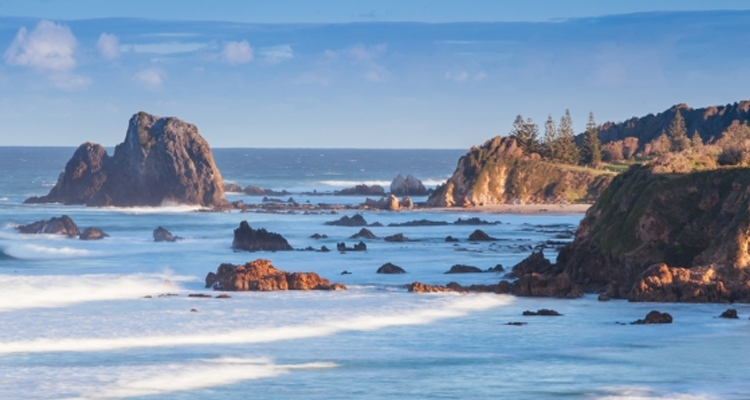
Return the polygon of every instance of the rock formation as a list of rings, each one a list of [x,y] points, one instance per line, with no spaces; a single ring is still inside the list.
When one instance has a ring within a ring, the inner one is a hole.
[[[368,229],[366,228],[362,228],[359,232],[351,236],[350,239],[377,239],[377,236]]]
[[[79,236],[79,240],[100,240],[110,236],[104,232],[104,231],[98,228],[92,227],[88,227],[83,230]]]
[[[527,310],[522,313],[523,316],[559,316],[563,315],[561,314],[555,310],[549,309],[540,309],[536,311],[533,311]]]
[[[396,233],[398,234],[390,235],[383,238],[387,242],[407,242],[411,241],[410,239],[405,236],[401,233]]]
[[[649,312],[645,318],[637,320],[631,323],[631,325],[657,324],[670,324],[674,321],[671,315],[667,313],[664,313],[654,310]]]
[[[473,232],[470,235],[468,239],[470,241],[493,241],[498,240],[494,238],[485,233],[484,231],[478,229]]]
[[[262,228],[256,230],[250,227],[247,221],[242,221],[237,229],[234,230],[234,239],[231,247],[236,250],[253,251],[287,251],[294,250],[283,236],[277,233],[269,232]]]
[[[390,193],[397,196],[403,196],[407,195],[412,196],[423,196],[429,194],[429,192],[420,180],[409,174],[405,179],[400,173],[393,179],[390,185]]]
[[[402,268],[389,262],[388,262],[377,269],[376,273],[381,274],[402,274],[407,272]]]
[[[361,241],[359,243],[355,243],[353,247],[347,247],[345,243],[344,242],[340,243],[337,243],[337,250],[341,252],[350,251],[366,251],[367,247],[365,243]]]
[[[613,178],[613,174],[605,171],[586,171],[543,161],[537,157],[527,156],[517,147],[515,139],[495,137],[479,147],[475,147],[459,159],[457,167],[451,178],[445,184],[438,186],[427,201],[427,206],[434,207],[472,206],[513,203],[557,203],[595,200]]]
[[[241,193],[243,192],[242,188],[238,185],[234,183],[225,183],[224,188],[225,193]]]
[[[634,166],[616,178],[589,210],[577,229],[574,241],[560,250],[556,263],[540,273],[546,279],[557,279],[560,284],[569,281],[589,293],[604,293],[611,298],[626,298],[632,301],[725,302],[750,302],[750,186],[750,168],[730,168],[683,173],[662,172],[655,166]]]
[[[447,286],[423,284],[418,281],[406,286],[409,292],[422,293],[431,293],[450,292],[467,293],[471,292],[482,293],[488,293],[505,294],[510,293],[511,285],[508,281],[502,280],[498,284],[486,285],[477,285],[463,286],[455,282],[451,282],[446,285]]]
[[[444,273],[447,274],[453,274],[474,273],[480,273],[485,272],[481,270],[481,269],[474,266],[470,266],[466,265],[457,264],[452,266],[449,270]]]
[[[184,238],[177,236],[175,236],[169,231],[165,228],[158,226],[152,233],[153,238],[155,242],[176,242],[177,240],[181,240]]]
[[[57,183],[46,196],[28,198],[25,203],[47,203],[84,204],[90,206],[158,206],[166,204],[186,204],[210,207],[225,207],[224,187],[221,175],[215,164],[208,144],[201,136],[195,126],[175,118],[162,118],[141,112],[130,119],[125,141],[117,146],[112,157],[107,154],[103,146],[87,142],[81,145],[68,162]]]
[[[269,260],[258,259],[243,265],[221,264],[218,268],[216,273],[209,272],[206,278],[206,288],[225,291],[265,291],[288,290],[346,290],[345,286],[337,283],[331,284],[329,280],[322,278],[314,273],[292,273],[279,270],[274,267]]]
[[[54,217],[49,220],[42,220],[26,225],[20,226],[17,228],[21,234],[53,234],[64,235],[70,237],[75,237],[81,234],[80,230],[70,217],[66,215],[62,215],[61,217]]]
[[[373,185],[369,186],[365,184],[357,185],[352,188],[346,188],[341,190],[334,193],[336,195],[360,195],[364,196],[373,195],[384,195],[385,191],[383,187],[379,185]]]
[[[348,226],[352,227],[357,226],[366,226],[367,222],[361,214],[356,214],[352,217],[344,216],[339,219],[335,221],[331,221],[325,222],[325,225],[342,226]]]

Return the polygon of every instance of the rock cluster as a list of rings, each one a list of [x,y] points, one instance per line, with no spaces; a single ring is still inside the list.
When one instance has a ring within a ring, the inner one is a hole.
[[[337,243],[337,250],[341,252],[350,251],[366,251],[367,247],[365,243],[361,241],[359,243],[355,243],[353,247],[347,247],[345,243],[344,242],[340,243]]]
[[[329,280],[322,278],[314,273],[287,272],[276,269],[269,260],[258,259],[243,265],[221,264],[215,273],[209,272],[206,278],[206,288],[225,291],[265,291],[288,290],[346,290],[345,286],[337,283],[331,284]]]
[[[87,142],[81,145],[68,162],[57,183],[46,196],[28,198],[25,203],[47,203],[84,204],[90,206],[160,206],[166,204],[186,204],[210,207],[225,207],[229,205],[224,198],[224,187],[221,175],[215,164],[208,144],[201,136],[195,126],[175,118],[163,118],[141,112],[130,119],[125,141],[116,146],[113,157],[109,156],[102,145]]]
[[[631,323],[631,325],[657,324],[670,324],[674,321],[671,315],[667,313],[664,313],[654,310],[649,312],[645,318],[637,320]]]
[[[344,216],[339,219],[335,221],[331,221],[325,222],[325,225],[342,226],[348,226],[352,227],[359,226],[367,226],[367,222],[361,214],[356,214],[350,217],[348,216]]]
[[[498,284],[486,285],[477,285],[463,286],[455,282],[451,282],[444,286],[440,285],[435,285],[423,284],[418,281],[406,286],[409,292],[420,293],[433,293],[448,292],[467,293],[471,292],[480,293],[486,293],[507,294],[511,292],[511,285],[508,281],[502,280]]]
[[[258,229],[254,229],[250,227],[247,221],[242,221],[237,229],[234,230],[234,239],[232,244],[232,248],[237,250],[252,251],[287,251],[294,250],[283,236],[277,233],[269,232],[262,228]]]
[[[23,225],[18,227],[19,232],[23,234],[48,234],[63,235],[72,238],[77,237],[81,240],[100,240],[109,236],[101,229],[92,227],[86,228],[82,231],[70,217],[65,214],[60,217],[54,217],[48,220],[40,220],[27,225]]]

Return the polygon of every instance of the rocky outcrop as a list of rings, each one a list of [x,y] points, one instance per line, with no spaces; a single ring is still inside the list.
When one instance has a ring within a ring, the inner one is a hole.
[[[466,265],[457,264],[452,266],[449,270],[444,273],[447,274],[454,274],[475,273],[480,273],[484,272],[479,268],[474,266],[470,266]]]
[[[632,301],[679,302],[705,302],[728,303],[733,301],[733,293],[739,293],[744,291],[750,294],[750,286],[746,283],[743,288],[727,288],[713,268],[698,267],[690,269],[686,268],[671,268],[664,264],[655,264],[642,273],[630,292],[628,298]]]
[[[402,268],[389,262],[388,262],[377,269],[376,273],[381,274],[402,274],[407,272]]]
[[[79,147],[67,164],[57,183],[46,196],[28,198],[25,203],[47,203],[84,204],[90,206],[158,206],[166,204],[186,204],[210,207],[225,207],[229,205],[224,198],[224,187],[221,175],[215,164],[208,144],[201,136],[195,126],[175,118],[163,118],[141,112],[130,119],[125,141],[117,146],[112,157],[107,154],[103,146],[86,142]]]
[[[314,273],[287,272],[276,269],[269,260],[258,259],[243,265],[221,264],[215,273],[211,272],[206,277],[206,288],[225,291],[267,291],[290,290],[346,290],[345,286],[337,283],[331,284],[329,280],[322,278]]]
[[[359,232],[351,236],[350,239],[377,239],[377,236],[368,229],[366,228],[362,228]]]
[[[352,251],[366,251],[367,247],[365,243],[361,241],[359,243],[355,243],[353,247],[347,247],[345,243],[344,242],[340,243],[337,243],[337,250],[341,252]]]
[[[357,185],[352,188],[346,188],[339,191],[334,192],[335,195],[355,195],[359,196],[380,195],[384,195],[385,191],[383,187],[379,185],[373,185],[369,186],[365,184]]]
[[[238,184],[232,183],[225,183],[224,188],[225,193],[241,193],[243,192],[242,188]]]
[[[427,206],[434,207],[472,206],[514,203],[522,204],[533,203],[552,203],[590,201],[595,200],[615,175],[606,171],[584,170],[543,161],[537,157],[527,156],[518,147],[514,138],[502,138],[498,136],[479,147],[474,147],[465,155],[460,158],[456,169],[452,176],[445,184],[438,186],[427,201]]]
[[[163,227],[159,226],[152,232],[152,237],[153,235],[154,242],[175,242],[179,240],[183,240],[183,237],[173,235],[170,231]]]
[[[86,228],[80,233],[79,238],[81,240],[100,240],[110,236],[101,229],[93,227]]]
[[[21,234],[49,234],[64,235],[70,237],[75,237],[80,235],[81,233],[80,229],[67,214],[60,217],[54,217],[48,220],[42,220],[26,225],[20,226],[17,228]]]
[[[283,236],[277,233],[269,232],[262,228],[258,229],[252,229],[246,221],[242,221],[237,229],[234,230],[234,239],[231,247],[236,250],[253,251],[287,251],[294,250]]]
[[[484,231],[478,229],[473,232],[470,235],[468,239],[470,241],[495,241],[498,240],[494,238],[485,233]]]
[[[340,226],[347,226],[351,227],[360,226],[366,226],[367,222],[361,214],[356,214],[351,217],[347,216],[344,216],[339,219],[335,221],[331,221],[325,222],[325,225]]]
[[[555,310],[549,309],[540,309],[536,311],[533,311],[527,310],[522,313],[523,316],[562,316],[562,314],[561,314]]]
[[[401,233],[396,233],[398,234],[390,235],[383,238],[387,242],[407,242],[411,241],[410,239],[405,236]]]
[[[390,193],[397,196],[403,196],[407,195],[414,196],[423,196],[429,194],[429,192],[420,180],[409,174],[405,179],[400,173],[393,179],[390,185]]]
[[[477,285],[463,286],[455,282],[451,282],[444,286],[440,285],[432,285],[415,282],[407,286],[407,290],[410,292],[419,293],[433,293],[450,292],[467,293],[471,292],[482,293],[487,293],[506,294],[510,293],[511,285],[508,281],[502,280],[498,284],[486,285]]]
[[[631,323],[631,325],[657,324],[670,324],[674,321],[671,315],[667,313],[664,313],[654,310],[649,312],[645,318],[637,320]]]
[[[253,196],[284,196],[289,195],[289,192],[285,190],[280,191],[276,191],[271,189],[266,189],[251,185],[249,185],[242,189],[241,191],[248,195]]]

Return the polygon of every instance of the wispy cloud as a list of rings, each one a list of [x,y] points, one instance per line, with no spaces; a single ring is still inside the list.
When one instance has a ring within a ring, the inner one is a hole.
[[[475,74],[471,74],[466,71],[461,71],[454,73],[450,72],[446,72],[444,75],[445,79],[451,80],[458,83],[462,83],[470,81],[481,81],[487,78],[487,73],[481,72]]]
[[[272,64],[276,64],[281,62],[290,60],[294,58],[294,54],[292,49],[290,45],[279,45],[277,46],[265,47],[260,49],[260,53],[266,63]]]
[[[46,75],[57,88],[68,90],[84,89],[92,82],[89,78],[76,75],[72,72],[77,64],[74,56],[78,43],[69,27],[46,20],[41,20],[32,31],[28,31],[26,27],[21,27],[13,41],[4,54],[5,60],[8,65],[30,68],[38,72]]]
[[[368,47],[362,44],[357,44],[346,51],[347,56],[355,63],[369,64],[384,54],[387,50],[387,44],[380,44]]]
[[[251,62],[254,56],[253,49],[247,41],[243,40],[244,41],[232,41],[225,44],[220,56],[220,59],[226,63],[234,66]]]
[[[96,46],[100,56],[106,60],[110,61],[116,59],[120,56],[119,43],[119,39],[115,34],[102,33],[99,38]]]
[[[163,84],[163,80],[165,75],[163,71],[155,68],[151,68],[139,71],[132,79],[148,89],[155,90],[161,88]]]
[[[188,53],[200,50],[208,46],[208,43],[196,42],[173,42],[137,44],[125,44],[120,47],[124,50],[139,53],[157,54],[166,55],[173,54]]]

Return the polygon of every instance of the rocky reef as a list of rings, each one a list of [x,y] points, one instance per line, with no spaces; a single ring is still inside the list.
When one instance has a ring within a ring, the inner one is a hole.
[[[446,183],[437,187],[427,201],[427,206],[436,207],[471,206],[516,203],[522,204],[591,201],[595,200],[611,181],[614,174],[607,172],[550,163],[542,160],[537,156],[525,156],[514,138],[500,138],[499,136],[485,142],[481,147],[474,147],[465,155],[459,159],[456,170]]]
[[[329,280],[322,278],[315,273],[287,272],[276,269],[269,260],[258,259],[243,265],[222,264],[218,267],[217,272],[209,272],[205,280],[207,288],[225,291],[266,291],[289,290],[346,290],[345,286],[337,283],[331,284]]]
[[[88,206],[160,206],[166,204],[185,204],[209,207],[224,207],[228,204],[224,198],[224,187],[221,175],[215,164],[208,144],[201,136],[195,126],[175,118],[164,118],[140,112],[130,119],[125,140],[115,148],[114,155],[110,157],[102,145],[86,142],[78,148],[66,165],[56,184],[46,196],[28,198],[25,203],[47,203],[84,204]]]
[[[242,221],[237,229],[234,230],[234,237],[232,245],[233,249],[253,252],[256,251],[289,251],[294,250],[283,236],[277,233],[269,232],[262,228],[258,229],[251,228],[247,221]]]
[[[664,172],[655,166],[634,166],[616,178],[588,211],[577,229],[574,241],[561,249],[555,264],[541,262],[538,255],[532,255],[527,264],[535,264],[534,268],[513,268],[520,280],[535,273],[540,279],[569,281],[571,293],[580,289],[586,292],[604,293],[611,298],[626,298],[633,301],[706,302],[750,302],[750,168],[726,168],[685,173]]]

